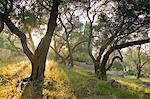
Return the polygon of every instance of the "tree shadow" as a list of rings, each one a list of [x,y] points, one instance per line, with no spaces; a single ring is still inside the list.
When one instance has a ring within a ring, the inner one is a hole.
[[[41,81],[42,80],[38,81],[31,81],[23,82],[23,84],[21,85],[22,91],[22,95],[21,93],[20,99],[43,99],[43,80]]]

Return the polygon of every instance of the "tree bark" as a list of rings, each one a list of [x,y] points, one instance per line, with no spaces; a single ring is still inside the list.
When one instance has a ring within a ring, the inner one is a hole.
[[[111,63],[109,67],[107,67],[106,66],[107,62],[109,58],[110,54],[116,50],[131,46],[135,45],[144,44],[150,42],[150,41],[149,37],[148,39],[141,40],[129,42],[123,44],[117,45],[113,47],[112,47],[107,51],[103,57],[101,62],[99,66],[98,65],[98,69],[95,70],[98,70],[99,74],[98,72],[98,78],[101,80],[107,80],[107,74],[106,76],[107,69],[108,71],[110,67],[111,69],[112,64]],[[122,58],[118,56],[114,57],[112,62],[113,64],[113,61],[117,58],[119,58],[122,62]],[[100,60],[96,60],[99,62],[100,62]]]
[[[71,28],[68,32],[67,28],[63,22],[60,16],[59,19],[59,20],[61,24],[65,30],[66,38],[65,37],[66,41],[65,39],[67,45],[68,53],[69,61],[68,66],[69,64],[72,68],[74,64],[73,61],[73,57],[72,53],[73,51],[69,42],[69,39],[74,27],[73,26],[72,22],[70,21],[72,21],[72,17],[74,13],[75,9],[72,13],[71,15],[70,13],[70,19],[67,18],[67,20],[71,26]]]
[[[106,82],[107,78],[106,71],[103,67],[105,66],[101,66],[101,69],[100,67],[97,77],[98,75],[98,79],[103,80],[105,80]]]
[[[34,81],[37,80],[41,80],[42,81],[44,77],[45,66],[46,60],[43,60],[43,57],[39,58],[41,59],[35,59],[31,62],[32,66],[32,72],[30,78],[30,80]]]
[[[94,66],[95,74],[98,75],[99,69],[98,71],[99,67],[99,62],[95,61],[94,64]]]
[[[35,47],[31,33],[28,33],[30,42],[31,44],[30,43],[32,50],[33,53],[35,51]]]
[[[51,49],[52,47],[55,52],[55,59],[56,61],[59,60],[58,52],[57,47],[57,45],[55,37],[53,38],[54,44],[54,49],[52,46]]]
[[[61,1],[60,0],[54,1],[56,0],[53,0],[53,4],[52,9],[50,14],[49,23],[48,21],[48,26],[46,34],[41,40],[36,50],[35,51],[34,57],[32,61],[33,61],[33,65],[32,68],[33,68],[32,72],[33,72],[30,77],[33,80],[43,80],[44,76],[45,67],[47,55],[51,41],[52,37],[53,36],[56,25],[56,21],[58,16],[58,7]],[[34,70],[35,68],[35,72]]]
[[[70,66],[73,67],[74,63],[73,64],[73,59],[72,50],[69,43],[68,38],[67,40],[67,45],[68,49],[69,61]]]
[[[48,25],[47,31],[45,35],[41,40],[34,54],[31,51],[28,47],[27,42],[27,38],[25,34],[26,33],[21,32],[14,24],[9,17],[8,14],[4,13],[1,13],[0,11],[0,16],[2,19],[6,24],[12,33],[18,36],[18,38],[20,38],[24,53],[26,54],[30,61],[32,66],[32,72],[30,78],[30,79],[35,81],[41,79],[39,80],[43,80],[44,76],[45,66],[47,55],[49,48],[50,44],[55,28],[57,24],[56,23],[58,15],[58,7],[61,1],[62,0],[53,0],[53,5],[51,11],[50,16],[47,27]]]
[[[141,75],[141,69],[138,69],[137,75],[137,79],[139,79]]]
[[[46,63],[47,54],[49,49],[50,42],[51,42],[49,38],[50,37],[44,37],[41,41],[39,45],[40,45],[42,46],[38,46],[38,50],[36,50],[34,57],[31,63],[32,63],[32,73],[30,77],[31,80],[43,80],[44,76],[45,67]],[[45,42],[46,41],[48,42]]]
[[[95,73],[98,79],[103,80],[107,80],[106,69],[104,67],[106,66],[100,66],[102,65],[98,62],[100,61],[95,61],[94,64]]]
[[[32,69],[31,75],[30,76],[30,80],[35,80],[39,77],[37,77],[38,73],[38,68],[39,66],[37,65],[39,64],[33,61],[31,61]]]

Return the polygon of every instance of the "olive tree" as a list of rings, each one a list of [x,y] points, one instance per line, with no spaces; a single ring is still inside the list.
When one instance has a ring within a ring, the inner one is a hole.
[[[89,29],[89,40],[88,44],[89,54],[90,56],[93,61],[95,69],[95,73],[100,80],[107,80],[107,76],[106,74],[108,70],[112,67],[113,62],[117,59],[123,61],[122,53],[119,51],[123,48],[135,45],[139,45],[150,42],[150,38],[148,36],[144,38],[139,38],[136,36],[142,36],[148,33],[150,13],[149,11],[150,9],[150,5],[149,0],[144,1],[140,0],[135,0],[137,1],[131,0],[121,0],[111,1],[101,2],[94,0],[87,0],[89,1],[86,5],[85,7],[87,14],[88,19],[90,24]],[[110,56],[114,51],[118,51],[118,55],[117,55],[112,58],[111,59],[111,63],[108,63],[108,60],[110,60]],[[97,49],[96,55],[93,55],[93,51],[96,51],[93,49]]]
[[[14,34],[20,39],[23,49],[24,52],[29,59],[32,65],[32,72],[30,78],[32,80],[34,80],[43,79],[44,75],[46,59],[49,48],[49,46],[51,42],[52,37],[56,26],[56,23],[58,15],[58,8],[61,2],[61,0],[53,0],[52,2],[52,6],[50,11],[49,12],[49,17],[47,25],[47,29],[45,35],[41,40],[39,44],[34,53],[30,50],[27,44],[27,38],[24,32],[23,32],[17,27],[13,21],[13,15],[17,15],[17,13],[15,13],[15,10],[19,4],[19,1],[13,0],[1,0],[0,3],[0,11],[1,9],[0,16],[1,27],[2,27],[0,30],[2,31],[4,22],[6,25],[10,30],[13,34]]]

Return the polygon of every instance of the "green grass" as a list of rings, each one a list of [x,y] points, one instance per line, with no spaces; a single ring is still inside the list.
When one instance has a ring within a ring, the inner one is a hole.
[[[22,61],[27,60],[27,57],[21,56],[15,56],[17,57],[13,56],[15,57],[5,58],[0,58],[0,66],[6,66],[11,64],[18,63]]]
[[[72,69],[70,70],[65,68],[64,70],[66,74],[69,78],[72,84],[72,88],[74,89],[74,93],[77,98],[81,99],[85,98],[96,99],[149,99],[150,97],[143,92],[139,92],[131,89],[124,89],[117,87],[112,87],[109,83],[105,81],[101,81],[94,77],[95,76],[87,71],[83,70],[79,68]]]
[[[45,75],[46,77],[44,81],[43,85],[37,84],[36,86],[40,87],[40,89],[42,89],[44,97],[45,96],[51,97],[52,98],[63,99],[113,99],[149,99],[150,97],[148,94],[143,91],[134,90],[134,89],[131,85],[129,89],[123,89],[119,87],[112,87],[110,83],[107,81],[101,81],[96,78],[92,73],[83,69],[75,67],[76,68],[71,69],[61,65],[54,61],[49,61],[47,64]],[[31,67],[27,61],[19,62],[12,64],[7,64],[7,66],[0,66],[0,84],[1,82],[0,87],[1,88],[0,93],[0,99],[3,97],[3,99],[11,98],[8,96],[12,96],[16,97],[12,99],[19,99],[19,97],[23,95],[25,95],[23,96],[35,94],[33,93],[37,91],[29,91],[32,89],[36,89],[34,88],[30,88],[26,85],[21,92],[16,91],[15,85],[17,81],[17,80],[25,78],[29,76],[31,72]],[[109,76],[110,79],[114,79],[119,80],[127,83],[122,83],[129,86],[127,82],[132,83],[141,87],[143,86],[143,82],[141,82],[145,80],[133,80],[129,77],[123,78],[117,77],[113,77]],[[24,71],[19,72],[23,67],[27,67],[22,70]],[[31,83],[30,87],[34,87]],[[7,82],[4,83],[4,80],[5,82],[7,78]],[[9,83],[8,82],[11,82],[11,84]],[[15,68],[15,73],[14,71]],[[17,77],[16,75],[17,72]]]
[[[122,77],[109,77],[116,80],[122,84],[125,85],[127,85],[134,90],[139,91],[141,91],[145,93],[150,94],[150,79],[146,78],[135,79],[137,78],[134,76],[126,76]]]

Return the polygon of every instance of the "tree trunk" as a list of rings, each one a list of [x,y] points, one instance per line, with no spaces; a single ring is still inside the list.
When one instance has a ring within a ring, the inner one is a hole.
[[[70,66],[73,67],[74,63],[73,62],[72,50],[68,40],[67,38],[67,45],[68,49],[69,61]]]
[[[46,61],[35,60],[31,63],[32,65],[32,72],[30,78],[32,81],[41,80],[43,80],[44,76],[45,66]]]
[[[94,65],[95,67],[95,73],[98,79],[103,80],[105,80],[106,82],[107,78],[106,71],[108,71],[104,68],[106,67],[101,65],[103,64],[99,64],[99,62],[95,61]]]
[[[35,52],[35,54],[33,60],[31,60],[32,66],[32,70],[31,77],[30,75],[31,80],[43,80],[44,76],[45,67],[46,63],[47,54],[49,49],[49,46],[51,41],[49,39],[51,38],[47,37],[44,37],[41,41]],[[46,43],[44,42],[47,41]]]
[[[72,52],[68,55],[70,56],[69,61],[71,67],[75,66],[74,65],[73,60]]]
[[[94,64],[94,66],[95,74],[98,75],[99,69],[98,71],[99,67],[99,62],[95,61]]]
[[[54,43],[54,47],[53,50],[55,50],[55,57],[54,58],[56,61],[60,59],[59,58],[58,54],[59,54],[58,50],[57,46],[58,48],[56,41],[55,36],[56,38],[55,34],[53,39]],[[52,48],[52,47],[51,46],[51,48]]]
[[[36,65],[39,63],[35,64],[37,63],[31,61],[32,69],[31,75],[30,76],[30,80],[32,80],[32,81],[37,79],[37,73],[38,75],[37,71],[38,73],[38,67],[40,66]]]
[[[36,50],[35,51],[35,55],[34,53],[33,59],[30,60],[32,64],[32,72],[30,78],[32,80],[43,80],[44,78],[44,74],[46,61],[47,55],[51,41],[56,25],[56,21],[58,16],[58,7],[61,1],[59,0],[56,1],[54,0],[53,3],[52,9],[50,15],[50,19],[49,19],[47,31],[45,35],[41,40]]]
[[[49,49],[49,44],[50,46],[51,41],[55,28],[57,25],[56,20],[57,22],[58,12],[58,8],[60,4],[61,0],[53,0],[53,5],[51,11],[49,20],[47,26],[47,30],[45,35],[41,40],[36,50],[35,49],[35,53],[32,53],[27,44],[27,38],[25,34],[25,33],[22,32],[16,27],[7,14],[0,13],[0,19],[1,17],[6,24],[12,33],[16,35],[16,36],[20,38],[24,53],[25,53],[31,62],[32,66],[32,72],[30,78],[32,80],[37,80],[42,78],[43,81],[44,76],[45,66],[47,54]]]
[[[35,51],[35,47],[31,33],[28,33],[30,42],[31,44],[32,52],[34,52]]]
[[[101,68],[100,68],[98,72],[98,76],[97,74],[98,78],[98,79],[103,80],[107,81],[105,80],[107,80],[106,70]]]
[[[94,64],[95,73],[98,78],[98,79],[103,80],[107,80],[107,77],[105,68],[104,67],[106,66],[100,66],[99,62],[97,61],[95,61]]]
[[[38,75],[38,79],[43,80],[44,76],[45,68],[46,64],[45,66],[46,61],[43,62],[42,61],[40,67],[39,65]]]
[[[137,75],[137,79],[139,79],[141,74],[141,69],[138,69]]]

